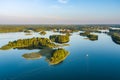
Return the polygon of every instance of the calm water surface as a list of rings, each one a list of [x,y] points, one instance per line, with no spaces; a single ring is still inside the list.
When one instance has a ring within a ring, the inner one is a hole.
[[[0,80],[120,80],[120,45],[116,44],[112,41],[111,37],[106,34],[98,34],[99,36],[99,40],[96,41],[92,41],[84,39],[85,38],[78,35],[80,33],[73,33],[71,37],[70,43],[69,41],[70,46],[64,47],[64,48],[70,52],[70,55],[61,63],[57,65],[52,66],[46,61],[45,57],[35,60],[27,60],[21,56],[26,53],[37,52],[41,50],[19,50],[15,49],[9,50],[3,51],[5,50],[0,50]],[[49,37],[49,35],[56,34],[58,33],[47,32],[47,34],[46,36],[42,36],[37,33],[33,33],[33,35],[28,35],[28,36],[23,33],[0,33],[0,47],[6,44],[10,41],[14,41],[14,40],[27,38],[38,37]],[[88,56],[85,55],[89,54],[88,55]]]

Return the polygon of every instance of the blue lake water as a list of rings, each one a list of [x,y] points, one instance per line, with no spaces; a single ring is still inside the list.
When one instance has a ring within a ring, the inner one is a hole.
[[[78,32],[72,34],[70,42],[69,41],[70,46],[64,47],[64,48],[70,52],[70,55],[61,63],[57,65],[52,66],[46,61],[45,57],[35,60],[27,60],[21,56],[26,53],[37,52],[41,50],[16,50],[18,49],[12,50],[14,49],[10,50],[3,51],[5,50],[0,50],[0,80],[120,80],[120,45],[117,44],[112,41],[111,37],[106,34],[102,33],[101,34],[97,33],[95,34],[99,35],[99,39],[96,41],[92,41],[84,39],[85,38],[79,35],[78,36],[79,32],[77,33]],[[6,44],[10,41],[14,41],[14,40],[27,38],[38,37],[49,37],[49,35],[55,34],[59,34],[57,33],[50,32],[48,31],[46,36],[42,36],[37,33],[33,33],[33,35],[26,35],[23,33],[1,33],[0,36],[0,47]],[[85,55],[87,54],[88,56]]]

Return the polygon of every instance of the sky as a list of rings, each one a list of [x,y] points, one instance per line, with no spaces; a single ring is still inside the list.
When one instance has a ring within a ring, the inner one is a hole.
[[[120,24],[120,0],[0,0],[0,24]]]

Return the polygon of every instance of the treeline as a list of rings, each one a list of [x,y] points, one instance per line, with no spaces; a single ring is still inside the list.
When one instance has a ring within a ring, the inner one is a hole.
[[[0,26],[0,33],[4,33],[13,32],[21,32],[26,28],[24,26],[20,26],[8,25],[3,25],[5,26]]]
[[[56,45],[53,43],[52,43],[50,39],[46,38],[33,38],[29,39],[21,39],[11,42],[10,42],[6,45],[0,48],[4,50],[7,49],[15,48],[20,49],[41,49],[45,47],[54,48]]]
[[[79,31],[77,30],[91,31],[96,31],[100,29],[110,29],[108,28],[112,26],[109,25],[0,25],[0,31],[1,33],[6,32],[22,32],[26,30],[32,30],[36,32],[44,31],[48,30],[49,32],[49,30],[58,29],[56,30],[63,29],[68,29],[72,31],[70,32]]]

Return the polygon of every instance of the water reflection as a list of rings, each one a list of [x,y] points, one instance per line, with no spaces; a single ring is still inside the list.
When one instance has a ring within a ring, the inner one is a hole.
[[[72,80],[74,78],[78,78],[78,80],[86,80],[89,78],[92,80],[99,78],[104,80],[106,77],[104,76],[110,76],[116,79],[117,77],[120,80],[119,76],[120,72],[120,63],[119,65],[120,59],[120,53],[119,55],[120,50],[120,46],[113,43],[110,36],[109,36],[105,34],[98,34],[99,38],[99,40],[95,42],[87,41],[82,38],[84,37],[79,36],[78,33],[73,33],[69,42],[70,46],[64,48],[71,52],[70,56],[68,56],[63,60],[57,64],[50,66],[48,66],[49,62],[51,58],[53,49],[40,49],[40,52],[37,48],[37,50],[30,50],[26,49],[20,50],[19,49],[11,50],[6,51],[0,50],[0,72],[1,72],[0,76],[0,80],[8,79],[15,80],[28,80],[32,79],[39,80],[59,80],[57,79],[66,80]],[[37,37],[41,37],[42,36],[37,33],[34,34],[36,35],[26,36],[24,34],[18,33],[11,33],[13,34],[9,34],[9,36],[4,35],[3,38],[8,37],[10,38],[8,39],[0,39],[1,43],[0,44],[1,47],[10,41],[18,40],[20,38],[32,38],[33,36]],[[32,52],[36,52],[34,53],[40,54],[41,57],[36,59],[34,55],[34,59],[30,57],[30,58],[26,60],[26,59],[21,58],[21,53],[26,53],[30,54]],[[54,33],[50,33],[46,35],[45,35],[48,39],[50,34],[51,35]],[[14,77],[15,77],[15,79],[11,78]],[[17,36],[15,35],[19,35],[19,37]],[[88,53],[88,57],[86,57],[87,55]],[[48,75],[47,76],[47,77],[44,76]],[[46,60],[49,59],[48,61]],[[54,73],[55,75],[52,74]],[[64,75],[67,74],[69,75]],[[112,61],[112,65],[111,63]]]
[[[111,36],[112,41],[116,44],[120,45],[120,41],[116,39]]]
[[[120,45],[120,41],[117,40],[112,37],[111,36],[112,41],[116,44]]]
[[[62,48],[57,49],[47,48],[43,48],[45,49],[41,49],[39,52],[29,53],[26,54],[26,53],[22,55],[22,57],[28,60],[34,60],[42,58],[40,57],[45,57],[45,60],[51,65],[56,65],[60,64],[66,59],[69,54],[70,53],[66,50]]]

